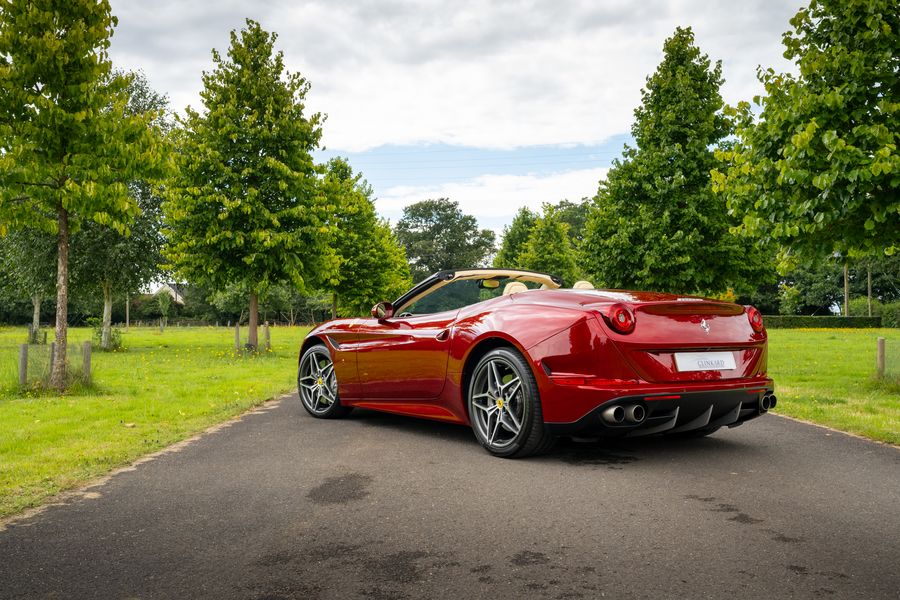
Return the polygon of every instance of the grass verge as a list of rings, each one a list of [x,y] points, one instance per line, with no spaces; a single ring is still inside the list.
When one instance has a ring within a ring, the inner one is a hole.
[[[21,393],[16,386],[17,345],[25,340],[25,329],[0,328],[0,518],[39,504],[50,496],[73,487],[238,414],[295,386],[297,351],[307,328],[272,328],[273,352],[246,356],[234,356],[232,328],[169,328],[163,333],[151,328],[133,328],[123,336],[126,352],[93,353],[94,386],[61,397],[46,393]],[[90,329],[70,329],[70,348],[91,337]]]
[[[876,341],[878,337],[887,338],[889,350],[900,351],[900,329],[773,329],[769,332],[769,373],[775,380],[778,405],[774,412],[817,423],[895,445],[900,445],[900,377],[891,374],[883,380],[875,380]],[[889,364],[895,364],[896,357],[890,357]]]

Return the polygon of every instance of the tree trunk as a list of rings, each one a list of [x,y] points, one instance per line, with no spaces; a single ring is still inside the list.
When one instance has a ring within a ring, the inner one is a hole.
[[[126,331],[130,328],[130,294],[126,293],[125,313],[125,317],[126,321],[125,320]]]
[[[850,314],[849,299],[850,295],[849,290],[849,267],[847,262],[845,262],[843,271],[844,283],[844,316],[849,318]]]
[[[331,316],[332,320],[337,318],[337,305],[338,297],[336,291],[332,295]]]
[[[101,334],[101,348],[104,350],[110,350],[111,340],[111,323],[112,301],[112,296],[111,285],[106,281],[102,283],[103,301],[103,310]]]
[[[248,323],[249,330],[248,335],[248,346],[254,349],[258,348],[258,292],[255,290],[250,292],[250,301]]]
[[[51,372],[51,385],[61,392],[65,389],[67,381],[66,361],[67,351],[67,313],[68,291],[69,227],[67,210],[60,204],[58,211],[58,240],[57,294],[56,309],[55,342],[56,346]]]
[[[872,289],[871,268],[870,264],[867,268],[867,298],[868,316],[871,317],[873,316],[872,307]]]
[[[32,296],[33,309],[32,328],[32,338],[28,342],[34,344],[38,343],[38,337],[40,326],[41,300],[41,296],[37,294]]]

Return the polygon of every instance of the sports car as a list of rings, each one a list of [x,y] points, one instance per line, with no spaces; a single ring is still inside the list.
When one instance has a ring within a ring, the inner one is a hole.
[[[522,457],[547,450],[556,437],[633,437],[657,434],[707,435],[725,426],[734,427],[765,413],[776,404],[773,381],[766,376],[767,335],[758,309],[699,297],[648,292],[595,289],[584,280],[567,290],[555,275],[520,270],[480,269],[438,271],[393,302],[375,304],[370,318],[338,319],[313,328],[301,346],[298,371],[299,396],[305,409],[316,418],[341,418],[355,407],[469,425],[485,450],[500,457]]]

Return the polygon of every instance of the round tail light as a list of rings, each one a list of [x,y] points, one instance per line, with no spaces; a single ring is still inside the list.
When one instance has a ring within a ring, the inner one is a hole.
[[[608,308],[606,314],[607,322],[617,333],[627,334],[632,332],[635,328],[635,317],[633,312],[626,306],[622,304],[614,304]]]
[[[762,316],[758,309],[752,306],[747,306],[746,311],[748,318],[753,329],[756,333],[760,333],[764,331],[764,326]]]

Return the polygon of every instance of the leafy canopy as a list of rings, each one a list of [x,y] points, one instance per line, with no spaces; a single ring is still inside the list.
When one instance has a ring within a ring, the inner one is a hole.
[[[55,234],[61,209],[65,213],[73,229],[86,219],[125,232],[139,210],[126,185],[135,178],[156,179],[165,173],[166,157],[159,130],[151,125],[156,114],[128,112],[128,78],[112,73],[107,51],[116,21],[106,0],[48,0],[38,3],[25,0],[1,0],[0,5],[0,187],[0,234],[12,228],[33,227]]]
[[[569,239],[569,225],[561,220],[559,209],[545,203],[542,216],[537,219],[529,235],[519,259],[520,267],[525,269],[557,275],[563,279],[565,285],[572,285],[578,278],[575,254]]]
[[[410,287],[409,267],[403,249],[394,237],[388,225],[377,218],[370,187],[359,174],[355,174],[345,159],[335,158],[328,163],[322,186],[323,192],[334,210],[330,218],[332,236],[328,246],[336,258],[333,272],[317,286],[332,295],[341,316],[357,316],[365,314],[376,302],[397,297]]]
[[[180,276],[218,288],[241,284],[254,293],[275,282],[290,281],[301,286],[306,278],[315,278],[329,230],[324,218],[328,207],[318,191],[317,169],[310,154],[320,143],[322,115],[304,115],[304,101],[310,85],[300,74],[285,71],[282,52],[274,52],[275,35],[264,31],[257,22],[247,20],[245,28],[238,33],[232,30],[227,58],[213,50],[214,70],[203,74],[204,90],[200,93],[206,111],[202,114],[189,107],[176,132],[178,174],[171,180],[164,205],[169,241],[165,254]]]
[[[446,269],[484,266],[494,250],[495,233],[486,229],[479,230],[475,217],[463,213],[457,202],[442,198],[435,200],[425,200],[405,207],[401,218],[394,229],[397,238],[406,251],[414,281],[420,281],[435,272]]]
[[[135,292],[162,274],[159,266],[163,261],[161,252],[164,241],[162,234],[162,200],[147,181],[135,180],[127,184],[129,194],[138,207],[140,211],[131,223],[128,236],[93,222],[86,222],[78,233],[73,236],[71,275],[75,289],[94,294],[100,287],[117,292]],[[169,128],[166,113],[168,106],[168,99],[151,88],[143,73],[132,73],[127,77],[129,102],[125,110],[130,114],[157,114],[154,125],[164,130]]]
[[[526,207],[521,207],[510,224],[504,228],[501,246],[493,261],[494,266],[500,268],[523,268],[520,260],[529,236],[537,221],[538,215]]]
[[[636,110],[632,133],[638,148],[625,147],[623,159],[615,161],[606,180],[602,182],[588,217],[584,240],[580,249],[581,265],[598,286],[624,288],[657,289],[662,291],[716,293],[731,288],[743,289],[761,274],[763,261],[751,241],[733,236],[729,229],[735,223],[727,216],[724,201],[711,192],[709,171],[718,164],[711,148],[721,143],[731,131],[731,124],[721,111],[723,104],[719,89],[722,83],[721,63],[711,64],[709,58],[698,50],[691,28],[679,28],[664,44],[664,58],[642,92],[642,103]]]
[[[720,152],[726,164],[714,174],[715,188],[727,198],[730,213],[739,218],[747,231],[781,243],[791,253],[807,258],[822,257],[837,251],[845,256],[897,251],[900,246],[900,72],[900,11],[895,0],[814,0],[791,19],[793,30],[784,34],[785,57],[797,63],[799,75],[777,74],[771,69],[758,71],[767,95],[755,98],[759,117],[746,101],[736,108],[738,142],[733,149]]]

